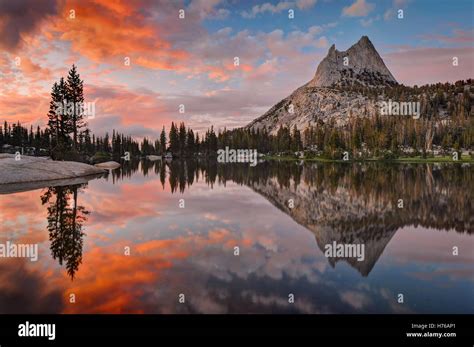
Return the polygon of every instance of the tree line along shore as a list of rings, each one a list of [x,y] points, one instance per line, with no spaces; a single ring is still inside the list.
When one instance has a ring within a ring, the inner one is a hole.
[[[471,115],[471,96],[465,87],[471,81],[432,85],[428,90],[435,96],[424,103],[424,108],[435,112],[427,118],[418,120],[402,116],[354,117],[342,128],[331,122],[318,122],[301,131],[296,127],[280,126],[277,131],[270,132],[265,127],[256,129],[251,127],[215,130],[213,125],[201,135],[183,123],[172,123],[168,131],[163,127],[157,140],[146,137],[139,140],[114,130],[102,136],[97,136],[87,127],[87,117],[83,107],[76,107],[84,102],[83,83],[74,64],[66,77],[53,84],[50,107],[47,117],[47,127],[27,128],[18,122],[10,124],[5,121],[0,127],[0,148],[2,152],[36,156],[48,156],[55,160],[67,160],[92,163],[119,159],[128,153],[130,157],[137,158],[153,155],[174,158],[185,158],[194,157],[215,158],[218,150],[226,148],[255,149],[268,159],[345,160],[396,160],[427,161],[446,161],[456,156],[458,160],[469,161],[474,159],[474,119]],[[393,97],[406,92],[403,86],[389,89]],[[436,111],[445,104],[448,115],[441,120]],[[58,105],[73,105],[66,113],[66,107],[58,109]],[[414,87],[418,91],[424,91],[423,87]],[[456,97],[451,98],[449,93],[455,93]]]

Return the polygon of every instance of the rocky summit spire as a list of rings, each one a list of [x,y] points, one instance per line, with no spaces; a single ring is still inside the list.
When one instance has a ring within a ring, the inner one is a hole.
[[[272,134],[276,134],[282,125],[291,129],[296,126],[301,131],[312,125],[331,122],[338,127],[344,127],[352,117],[371,117],[376,115],[378,109],[376,103],[361,92],[365,87],[376,89],[380,87],[391,87],[397,85],[397,82],[385,65],[382,59],[367,36],[363,36],[360,40],[346,51],[341,52],[336,49],[335,45],[331,46],[326,57],[320,63],[313,79],[296,90],[290,95],[276,104],[264,114],[247,125],[248,128],[259,129],[264,128]]]
[[[334,45],[331,46],[326,57],[321,62],[318,67],[314,78],[309,82],[308,86],[313,87],[328,87],[336,85],[341,86],[359,83],[368,86],[392,85],[397,84],[397,82],[386,66],[370,40],[367,36],[362,36],[360,40],[346,51],[338,51]]]

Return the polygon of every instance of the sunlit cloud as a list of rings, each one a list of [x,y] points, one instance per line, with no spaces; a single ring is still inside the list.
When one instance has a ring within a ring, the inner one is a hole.
[[[88,121],[91,130],[101,135],[113,128],[136,137],[157,136],[163,125],[169,127],[171,121],[183,121],[201,133],[212,125],[218,128],[242,127],[261,115],[273,105],[312,78],[319,62],[325,55],[329,46],[339,39],[338,32],[346,29],[347,23],[356,17],[362,34],[382,24],[383,11],[370,2],[357,0],[347,6],[312,0],[261,2],[250,7],[217,0],[182,2],[139,0],[125,1],[79,0],[47,0],[41,8],[33,1],[23,1],[17,4],[1,2],[0,25],[4,34],[0,40],[0,77],[0,118],[9,122],[19,121],[26,125],[45,125],[52,84],[66,74],[72,64],[76,64],[84,82],[84,90],[87,101],[96,101],[97,117]],[[472,77],[472,29],[455,22],[448,33],[440,29],[429,34],[412,32],[419,44],[410,43],[405,50],[378,50],[397,80],[407,84],[419,84],[450,81]],[[300,16],[327,6],[334,7],[337,13],[333,20],[326,22],[312,21],[307,25],[295,25],[293,21],[276,22],[275,18],[291,8]],[[390,9],[406,8],[407,3],[396,0],[390,4]],[[242,17],[242,12],[262,22],[262,27]],[[449,62],[455,55],[461,63],[455,69]],[[180,104],[187,106],[184,114],[176,112]],[[184,10],[185,18],[179,18],[180,10]],[[18,19],[18,13],[27,14]]]

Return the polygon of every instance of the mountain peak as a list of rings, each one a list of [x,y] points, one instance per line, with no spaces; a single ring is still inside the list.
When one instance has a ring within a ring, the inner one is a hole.
[[[362,36],[359,41],[345,51],[338,51],[334,44],[330,47],[326,57],[320,63],[313,79],[309,82],[297,89],[290,95],[276,104],[264,114],[250,123],[247,127],[255,129],[266,129],[272,134],[276,134],[281,126],[303,130],[309,126],[322,123],[333,122],[336,127],[345,126],[352,117],[372,117],[376,115],[378,109],[375,101],[369,99],[361,92],[361,88],[351,88],[361,86],[373,88],[397,85],[396,81],[386,66],[370,40],[367,36]]]
[[[368,37],[368,36],[363,35],[356,44],[351,47],[351,48],[355,47],[354,48],[365,50],[363,49],[369,50],[373,50],[378,56],[378,53],[375,48],[373,44]]]
[[[362,36],[358,42],[359,43],[370,43],[371,45],[371,42],[369,38],[367,38],[369,37],[365,35],[363,36]]]
[[[334,44],[330,48],[327,55],[321,62],[318,67],[315,75],[308,85],[312,87],[330,87],[336,85],[344,85],[358,83],[368,86],[392,85],[397,83],[397,82],[384,63],[368,36],[362,36],[358,42],[345,51],[337,51]]]

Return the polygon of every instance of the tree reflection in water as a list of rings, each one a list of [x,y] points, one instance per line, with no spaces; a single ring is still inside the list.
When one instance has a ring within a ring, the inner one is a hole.
[[[50,248],[53,259],[57,259],[60,265],[65,264],[68,274],[72,280],[82,261],[83,241],[84,233],[82,229],[89,213],[83,206],[78,205],[78,191],[83,188],[88,184],[77,184],[79,185],[49,187],[41,197],[42,204],[47,206],[47,216],[49,239],[51,243]]]

